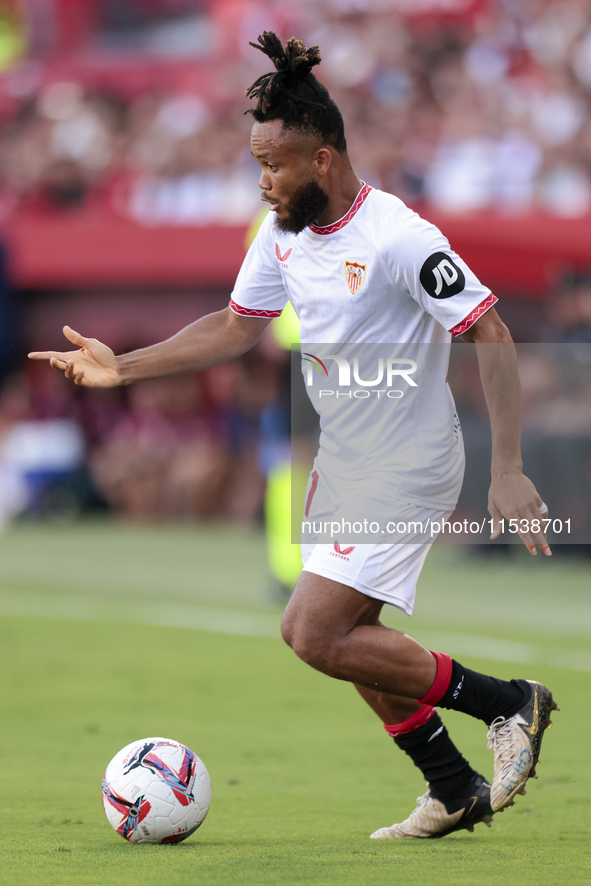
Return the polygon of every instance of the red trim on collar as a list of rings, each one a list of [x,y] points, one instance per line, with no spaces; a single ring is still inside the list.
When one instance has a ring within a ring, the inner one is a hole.
[[[309,225],[309,230],[317,234],[326,235],[334,233],[343,228],[355,215],[369,194],[373,189],[368,185],[364,183],[349,211],[341,219],[330,225],[321,227],[313,225]]]

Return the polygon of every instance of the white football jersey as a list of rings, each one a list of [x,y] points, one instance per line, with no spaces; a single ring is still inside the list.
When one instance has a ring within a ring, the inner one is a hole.
[[[280,232],[275,226],[273,212],[265,219],[242,265],[229,306],[237,313],[248,316],[277,317],[289,299],[301,321],[302,366],[309,396],[320,416],[321,435],[316,467],[337,509],[346,501],[346,511],[366,507],[373,512],[378,498],[386,507],[395,500],[445,508],[455,506],[463,475],[463,448],[454,403],[446,381],[451,336],[463,333],[497,300],[460,259],[437,228],[421,218],[396,197],[364,185],[345,217],[326,227],[309,226],[298,235]]]

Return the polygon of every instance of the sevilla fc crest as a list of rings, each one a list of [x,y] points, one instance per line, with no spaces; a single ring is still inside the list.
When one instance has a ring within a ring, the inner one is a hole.
[[[362,264],[352,261],[345,261],[345,267],[346,279],[352,294],[355,294],[361,286],[364,280],[366,271],[366,264]]]

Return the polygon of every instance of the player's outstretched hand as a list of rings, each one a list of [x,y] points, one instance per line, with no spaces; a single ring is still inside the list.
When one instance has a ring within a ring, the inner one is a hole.
[[[494,528],[490,539],[497,539],[503,530],[518,534],[532,555],[537,554],[536,543],[546,556],[551,556],[552,552],[548,544],[545,529],[548,525],[548,511],[534,485],[522,472],[515,471],[493,479],[489,492],[488,510],[494,522]]]
[[[52,368],[73,380],[75,384],[91,388],[106,388],[118,386],[121,382],[116,355],[110,348],[95,339],[87,339],[66,325],[62,330],[67,339],[80,349],[67,352],[50,351],[29,353],[29,358],[36,360],[47,360]]]

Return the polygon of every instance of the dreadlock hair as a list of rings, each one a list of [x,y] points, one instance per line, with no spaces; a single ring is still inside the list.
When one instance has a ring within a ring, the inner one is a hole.
[[[250,42],[251,46],[261,51],[270,58],[276,68],[275,72],[260,76],[246,91],[246,97],[258,99],[256,107],[245,112],[251,114],[258,123],[280,118],[285,128],[312,131],[341,154],[346,151],[343,117],[325,86],[311,73],[311,69],[321,61],[320,50],[317,45],[307,49],[302,41],[294,37],[290,38],[284,48],[276,33],[265,31],[258,38],[259,43]]]

